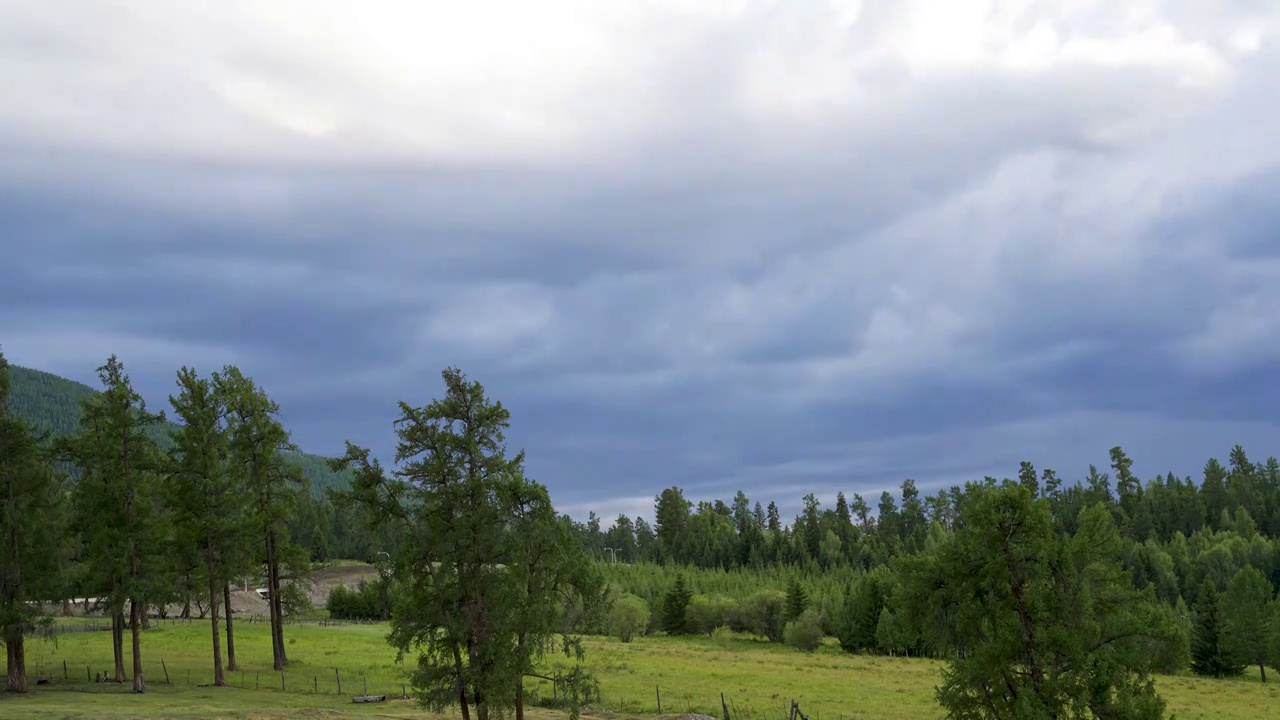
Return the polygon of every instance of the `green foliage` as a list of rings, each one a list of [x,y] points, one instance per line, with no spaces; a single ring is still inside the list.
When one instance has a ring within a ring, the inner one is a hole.
[[[392,600],[386,579],[380,579],[372,581],[361,580],[354,589],[341,583],[330,591],[326,604],[330,617],[335,619],[372,621],[377,620],[389,620],[391,616]]]
[[[1273,597],[1271,585],[1260,571],[1253,567],[1246,566],[1235,575],[1229,584],[1221,602],[1223,616],[1221,641],[1223,649],[1235,662],[1258,665],[1264,683],[1266,679],[1266,664],[1276,659],[1270,653],[1270,642],[1273,618]]]
[[[647,630],[650,619],[650,611],[648,605],[640,598],[633,595],[628,595],[614,602],[609,614],[609,625],[611,634],[628,644],[637,635],[643,635]]]
[[[904,564],[902,599],[891,612],[916,617],[934,646],[956,652],[944,673],[937,697],[950,716],[969,718],[1026,717],[1060,717],[1085,708],[1096,717],[1117,717],[1116,712],[1134,713],[1126,717],[1161,718],[1163,704],[1149,679],[1151,643],[1172,642],[1174,634],[1150,591],[1137,591],[1119,562],[1121,540],[1106,508],[1099,504],[1081,511],[1076,535],[1067,539],[1055,531],[1047,500],[1034,500],[1026,486],[1008,482],[1002,486],[970,484],[961,512],[961,528],[935,552],[910,558]]]
[[[26,422],[6,411],[11,386],[9,364],[0,352],[0,639],[7,647],[7,689],[21,694],[28,691],[25,646],[26,638],[48,632],[53,621],[37,606],[29,602],[57,598],[63,589],[58,561],[67,542],[65,536],[66,509],[61,484]]]
[[[684,634],[688,629],[687,610],[692,598],[692,592],[685,586],[684,575],[676,575],[674,583],[666,595],[663,603],[662,622],[663,630],[669,634]]]
[[[401,401],[395,474],[389,478],[367,449],[348,444],[342,464],[356,467],[351,497],[367,509],[370,518],[398,529],[401,541],[391,563],[397,585],[389,640],[402,656],[415,651],[418,659],[410,674],[420,704],[437,712],[460,701],[464,714],[473,703],[481,720],[510,709],[522,694],[522,678],[565,628],[561,596],[576,596],[589,605],[596,602],[604,588],[565,526],[554,513],[544,487],[523,477],[524,452],[508,458],[503,438],[511,416],[501,404],[488,399],[479,383],[467,381],[461,372],[450,367],[442,373],[446,394],[421,409]],[[570,697],[584,703],[593,693],[592,676],[577,666],[570,674]],[[562,648],[564,655],[581,659],[581,644],[571,636],[565,636]]]
[[[787,590],[787,595],[786,618],[788,622],[792,621],[799,617],[805,610],[808,606],[808,596],[804,589],[796,578],[793,578]]]
[[[712,640],[718,645],[722,647],[728,647],[732,644],[734,637],[732,629],[725,624],[714,629],[711,634]]]
[[[782,591],[765,589],[750,595],[744,603],[743,613],[751,630],[756,634],[765,637],[772,642],[781,642],[784,637],[786,596]]]
[[[1191,669],[1195,674],[1212,677],[1225,677],[1239,675],[1245,665],[1233,657],[1224,638],[1226,624],[1219,592],[1210,580],[1206,578],[1200,588],[1195,608],[1195,621],[1191,645]]]
[[[794,619],[786,623],[783,633],[784,643],[805,652],[813,652],[821,645],[823,634],[817,611],[813,607],[803,611]]]
[[[197,567],[203,571],[209,605],[213,644],[214,685],[224,685],[218,618],[218,605],[223,586],[230,581],[245,555],[244,547],[249,536],[248,509],[245,487],[229,464],[229,435],[225,422],[227,415],[226,399],[215,391],[215,384],[198,376],[194,370],[184,367],[178,373],[179,396],[169,396],[175,415],[182,423],[174,434],[170,451],[165,495],[175,523],[175,542],[192,555],[199,555],[202,562],[183,563],[180,568],[192,574]],[[188,578],[188,587],[195,584]]]
[[[877,632],[881,613],[885,606],[889,583],[887,568],[877,568],[877,570],[867,574],[847,586],[839,636],[842,648],[849,652],[859,652],[879,648]]]
[[[711,635],[717,627],[725,626],[735,621],[739,612],[738,604],[732,599],[722,596],[708,596],[700,594],[694,594],[691,599],[686,609],[686,622],[688,631],[694,633],[704,633]]]
[[[90,386],[45,372],[18,366],[11,366],[11,394],[7,403],[8,411],[26,420],[37,435],[68,436],[77,432],[80,426],[82,402],[100,392]],[[311,454],[284,450],[285,457],[300,469],[315,493],[320,496],[329,489],[341,490],[350,487],[351,477],[349,470],[335,470],[331,465],[331,459]],[[178,429],[170,423],[161,423],[148,431],[161,449],[168,450],[171,436]]]

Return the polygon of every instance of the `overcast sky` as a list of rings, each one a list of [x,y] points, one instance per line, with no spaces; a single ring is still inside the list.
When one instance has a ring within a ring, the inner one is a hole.
[[[440,369],[456,364],[512,410],[511,446],[528,450],[528,468],[574,516],[651,513],[654,493],[676,483],[693,499],[728,498],[738,489],[793,510],[804,493],[860,492],[872,499],[909,476],[925,489],[989,475],[1012,476],[1023,458],[1076,480],[1121,444],[1142,474],[1197,474],[1206,459],[1240,443],[1260,460],[1280,449],[1280,4],[1270,0],[809,0],[215,1],[0,2],[0,341],[11,361],[94,384],[94,367],[116,352],[150,404],[162,408],[181,364],[207,372],[235,362],[277,398],[297,442],[311,453],[338,454],[347,438],[390,459],[397,400],[423,405],[441,393]]]

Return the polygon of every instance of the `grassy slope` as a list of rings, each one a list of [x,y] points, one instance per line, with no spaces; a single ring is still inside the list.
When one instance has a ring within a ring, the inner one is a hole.
[[[81,400],[98,392],[92,387],[45,372],[23,367],[11,366],[11,395],[9,403],[11,411],[27,420],[37,432],[48,432],[58,435],[74,432],[78,424]],[[329,488],[346,488],[350,486],[349,473],[336,473],[327,466],[327,460],[319,456],[301,453],[292,458],[307,477],[314,492],[318,494]],[[149,403],[148,408],[153,412],[167,408],[167,401],[159,405]],[[161,443],[167,442],[168,433],[162,432],[156,436]]]
[[[327,627],[308,625],[288,626],[286,634],[292,667],[285,675],[287,692],[280,692],[280,674],[270,671],[270,643],[266,625],[238,625],[237,650],[244,672],[227,675],[238,688],[197,688],[211,678],[207,622],[159,625],[144,635],[145,672],[155,691],[139,699],[122,688],[85,684],[85,665],[102,670],[110,667],[110,637],[106,632],[60,634],[57,643],[31,642],[28,652],[29,667],[57,680],[31,697],[0,700],[0,718],[53,717],[322,717],[331,713],[387,717],[421,716],[411,704],[398,701],[367,707],[353,705],[348,696],[362,690],[366,676],[370,693],[398,696],[402,677],[393,652],[384,643],[387,625]],[[603,695],[598,712],[656,713],[654,686],[661,686],[664,715],[695,711],[718,715],[721,691],[739,718],[781,718],[787,703],[794,697],[811,718],[941,718],[932,694],[942,664],[925,660],[848,656],[831,643],[811,655],[741,637],[725,648],[708,639],[651,637],[626,645],[606,637],[587,640],[588,661],[600,675]],[[1242,680],[1215,681],[1188,677],[1160,677],[1157,682],[1171,713],[1182,719],[1265,718],[1280,705],[1280,686],[1260,684],[1255,674]],[[175,688],[164,687],[160,658],[166,660]],[[342,672],[344,696],[336,695],[334,667]],[[62,660],[67,661],[72,681],[62,681]],[[318,678],[320,694],[313,694],[313,678]]]

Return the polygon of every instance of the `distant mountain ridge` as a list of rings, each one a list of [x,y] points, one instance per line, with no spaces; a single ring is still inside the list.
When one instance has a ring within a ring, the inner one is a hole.
[[[10,412],[27,420],[37,433],[64,435],[75,432],[78,426],[81,400],[100,392],[85,384],[39,370],[13,365],[10,367],[11,391],[8,407]],[[299,452],[289,458],[300,467],[309,481],[313,492],[320,495],[328,488],[343,489],[350,487],[351,477],[349,472],[335,472],[327,466],[328,458]],[[156,436],[163,447],[168,445],[169,430],[177,429],[174,423],[166,423],[163,430]]]

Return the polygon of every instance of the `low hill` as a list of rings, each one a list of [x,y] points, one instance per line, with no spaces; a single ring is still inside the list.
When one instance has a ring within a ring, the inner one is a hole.
[[[9,401],[9,411],[27,420],[37,432],[58,435],[70,434],[78,428],[81,401],[86,397],[97,394],[97,390],[84,384],[42,371],[18,366],[11,366],[11,393]],[[343,489],[350,487],[350,474],[335,472],[328,467],[327,458],[300,452],[292,458],[307,478],[313,491],[318,495],[330,488]],[[168,446],[170,433],[177,426],[167,422],[157,433],[156,439],[162,447]]]

